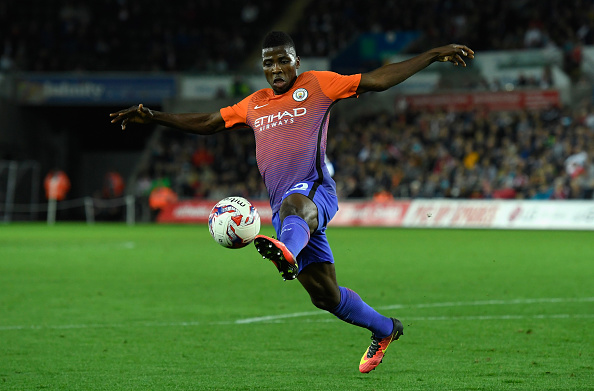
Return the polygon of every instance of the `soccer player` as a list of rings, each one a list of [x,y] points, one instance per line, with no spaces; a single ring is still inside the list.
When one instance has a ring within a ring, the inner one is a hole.
[[[342,75],[331,72],[312,71],[297,75],[300,61],[291,37],[283,32],[271,32],[264,38],[262,50],[262,64],[265,77],[271,88],[256,91],[235,105],[210,113],[190,113],[176,114],[153,111],[141,104],[112,114],[112,123],[120,122],[123,130],[128,123],[154,123],[201,135],[208,135],[245,126],[252,128],[255,136],[257,165],[268,190],[273,215],[272,219],[277,239],[258,234],[254,241],[257,251],[275,265],[285,280],[297,279],[307,291],[314,305],[333,314],[343,321],[366,328],[372,332],[372,341],[361,359],[359,369],[366,374],[379,365],[389,344],[403,335],[403,325],[399,320],[381,315],[361,299],[354,291],[338,285],[335,274],[334,259],[324,231],[338,209],[335,184],[324,162],[330,108],[339,100],[354,97],[369,91],[383,91],[400,83],[437,60],[465,66],[464,58],[474,58],[474,52],[466,46],[453,44],[433,49],[403,62],[389,64],[364,74]]]

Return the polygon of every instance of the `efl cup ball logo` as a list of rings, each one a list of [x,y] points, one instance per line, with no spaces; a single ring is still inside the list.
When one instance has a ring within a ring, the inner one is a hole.
[[[293,94],[293,99],[298,102],[301,102],[305,100],[308,96],[308,92],[307,90],[303,88],[298,88],[300,89],[295,90]]]

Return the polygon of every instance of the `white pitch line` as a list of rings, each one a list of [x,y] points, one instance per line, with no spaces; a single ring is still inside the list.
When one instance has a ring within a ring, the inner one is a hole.
[[[487,300],[479,301],[457,302],[426,303],[416,304],[400,304],[375,307],[379,310],[403,309],[408,308],[412,309],[427,308],[459,307],[468,306],[508,305],[526,304],[547,303],[585,302],[594,302],[594,297],[587,297],[583,298],[546,298],[524,299],[500,300]],[[297,317],[328,314],[324,311],[320,310],[318,311],[293,313],[241,319],[234,322],[237,323],[245,323],[268,322],[274,320]]]
[[[408,323],[416,321],[452,321],[493,320],[501,320],[536,319],[594,319],[594,314],[545,314],[521,315],[505,314],[507,315],[483,315],[475,316],[471,315],[467,316],[439,316],[417,317],[405,317],[404,320]],[[341,322],[338,318],[331,317],[333,318],[321,319],[313,319],[303,320],[307,323],[320,323]],[[274,320],[276,321],[264,322],[267,323],[287,323],[283,320]]]
[[[446,317],[448,316],[439,317],[441,316],[431,317],[407,317],[405,321],[445,321],[468,320],[504,320],[527,319],[594,319],[594,314],[536,314],[534,315],[499,315],[467,316],[454,316]]]
[[[57,330],[103,328],[152,327],[186,327],[243,324],[268,323],[285,323],[285,319],[307,317],[319,315],[329,315],[326,311],[318,310],[316,311],[300,312],[239,319],[233,321],[203,322],[196,321],[180,322],[152,322],[130,323],[95,324],[38,325],[10,325],[0,326],[0,331],[23,330],[39,330],[48,329]],[[381,310],[410,308],[411,309],[447,307],[530,304],[545,303],[590,302],[594,302],[594,297],[585,297],[583,298],[547,298],[479,301],[459,302],[425,303],[404,305],[402,304],[376,307]],[[470,320],[495,320],[518,319],[562,319],[566,318],[583,319],[594,319],[594,314],[536,314],[534,315],[486,315],[410,317],[406,317],[406,321],[435,321]],[[326,319],[308,319],[304,322],[333,322],[339,320],[333,317]]]
[[[326,311],[319,310],[317,311],[301,312],[285,314],[264,316],[260,317],[248,318],[236,320],[234,323],[238,324],[242,324],[262,322],[266,322],[281,319],[298,317],[302,317],[320,315],[327,314]]]
[[[82,324],[60,325],[35,325],[25,326],[21,325],[11,326],[0,326],[0,331],[23,330],[63,330],[80,329],[103,328],[118,328],[141,327],[153,328],[164,327],[192,327],[203,326],[226,325],[249,324],[236,321],[205,322],[192,321],[194,322],[153,322],[122,324],[123,323],[111,324]],[[549,314],[517,315],[508,314],[504,315],[454,316],[405,317],[407,323],[418,321],[469,321],[492,320],[552,319],[594,319],[594,314]],[[322,319],[302,319],[300,323],[324,323],[341,322],[335,316]],[[259,324],[283,324],[288,323],[287,318],[281,319],[276,318],[259,322]]]
[[[428,303],[404,305],[399,305],[401,304],[376,307],[380,310],[411,308],[426,308],[449,307],[476,306],[501,305],[533,304],[543,303],[548,304],[574,302],[594,302],[594,297],[586,297],[582,298],[545,298],[523,299],[501,300],[487,300],[479,301],[457,302]]]

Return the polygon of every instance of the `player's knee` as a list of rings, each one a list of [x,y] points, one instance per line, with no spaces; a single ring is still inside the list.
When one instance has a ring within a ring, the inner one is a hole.
[[[302,212],[298,206],[290,202],[285,201],[281,206],[280,213],[280,217],[284,220],[285,217],[293,215],[296,215],[301,217]]]
[[[316,228],[318,223],[317,214],[317,207],[313,202],[306,197],[300,194],[292,194],[284,200],[279,211],[281,220],[284,220],[287,216],[291,216],[293,215],[298,216],[304,220],[308,225],[312,233]]]
[[[314,306],[318,308],[329,312],[335,309],[340,303],[340,297],[336,298],[335,296],[331,295],[325,295],[321,296],[311,296],[311,300]]]

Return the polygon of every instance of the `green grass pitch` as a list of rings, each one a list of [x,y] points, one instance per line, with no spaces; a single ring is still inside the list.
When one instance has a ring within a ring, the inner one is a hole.
[[[390,347],[382,364],[370,374],[359,374],[358,363],[369,342],[369,331],[344,323],[312,306],[298,281],[283,282],[273,266],[259,256],[252,246],[239,250],[227,250],[214,243],[205,226],[99,224],[92,226],[60,222],[51,228],[42,224],[16,224],[0,226],[0,390],[508,390],[594,390],[594,232],[387,229],[329,228],[328,235],[336,258],[339,283],[358,292],[364,300],[386,315],[400,318],[405,326],[404,336]],[[263,226],[262,233],[272,234],[272,227]]]

